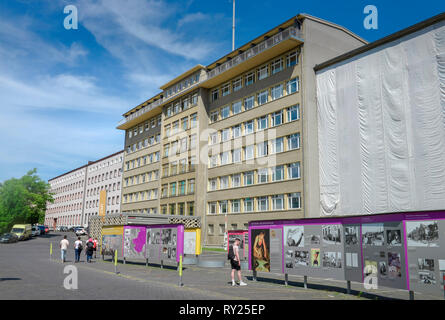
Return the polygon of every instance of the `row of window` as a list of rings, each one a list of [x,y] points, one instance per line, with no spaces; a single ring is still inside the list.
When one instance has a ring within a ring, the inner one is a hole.
[[[192,85],[198,82],[199,82],[199,76],[200,76],[199,72],[198,72],[187,78],[179,83],[168,89],[164,91],[165,97],[167,98],[172,95],[176,94],[176,93],[186,89]]]
[[[301,209],[301,195],[300,191],[295,193],[283,194],[266,196],[245,198],[241,199],[223,200],[208,203],[208,214],[244,213],[262,212],[269,211],[288,210]]]
[[[99,170],[103,168],[111,166],[118,163],[118,162],[122,162],[123,158],[124,157],[120,156],[105,162],[98,163],[97,165],[93,165],[89,166],[88,172],[91,172]]]
[[[129,154],[133,152],[135,152],[144,148],[146,148],[154,145],[160,142],[160,133],[155,136],[152,136],[143,140],[141,140],[131,145],[128,145],[126,151],[127,154]]]
[[[239,228],[237,223],[231,223],[230,225],[230,229],[233,230],[237,230],[242,229],[247,230],[248,228],[248,223],[243,224],[240,228]],[[216,235],[215,233],[214,224],[208,224],[208,228],[207,231],[208,235]],[[225,233],[225,224],[219,224],[219,235],[224,235]]]
[[[178,161],[173,161],[162,166],[162,177],[166,177],[178,174],[181,174],[195,171],[196,165],[196,158],[197,157],[193,156],[188,158],[188,162],[187,164],[187,159],[181,159]]]
[[[162,117],[160,114],[159,116],[152,118],[141,124],[132,128],[127,131],[128,137],[129,138],[131,138],[143,133],[145,129],[146,132],[147,131],[151,128],[155,128],[156,126],[160,126],[162,122]]]
[[[164,108],[164,114],[166,118],[167,118],[184,111],[192,107],[197,105],[198,99],[198,93],[194,93],[192,94],[184,97],[180,99],[178,99]]]
[[[161,205],[161,213],[165,215],[165,214],[176,215],[183,215],[194,216],[195,212],[195,206],[193,201],[191,202],[184,203],[186,202],[184,202]]]
[[[160,153],[158,150],[157,152],[147,155],[139,157],[139,158],[128,161],[126,161],[125,166],[125,171],[140,167],[141,166],[146,165],[160,161]]]
[[[158,212],[158,211],[157,207],[152,207],[150,208],[146,208],[133,210],[122,212],[125,214],[157,214]]]
[[[217,132],[209,134],[209,144],[212,145],[218,143],[227,141],[231,139],[235,139],[243,135],[247,135],[252,133],[256,131],[261,131],[266,129],[271,128],[300,119],[300,105],[295,105],[255,119],[247,121],[231,127],[220,130]]]
[[[185,131],[189,129],[195,128],[197,125],[197,113],[195,113],[188,116],[184,117],[174,122],[170,125],[170,124],[164,126],[164,134],[165,138],[167,138],[171,136]]]
[[[189,180],[184,180],[177,182],[172,182],[168,184],[163,184],[161,187],[161,198],[165,198],[179,196],[194,194],[195,190],[195,179],[187,179]]]
[[[220,87],[212,90],[211,95],[212,102],[216,100],[221,96],[223,97],[228,95],[233,92],[240,90],[244,86],[246,87],[260,80],[264,79],[281,71],[284,70],[284,57],[280,57],[259,67],[255,70],[251,70],[237,78],[231,81],[224,84]],[[287,68],[292,67],[298,63],[298,54],[295,50],[285,56]]]
[[[96,208],[98,208],[100,203],[99,199],[95,199],[95,200],[86,201],[85,209]],[[119,199],[120,198],[118,194],[117,196],[108,197],[107,200],[107,205],[116,205],[120,204]]]
[[[99,195],[101,190],[105,190],[108,192],[119,190],[120,190],[120,182],[116,182],[118,183],[108,184],[110,185],[104,185],[96,188],[92,188],[87,190],[87,197],[91,196],[95,196]]]
[[[243,161],[254,160],[252,159],[263,157],[270,155],[298,149],[300,148],[300,133],[296,133],[290,135],[250,145],[213,155],[209,156],[209,168],[212,168],[233,163],[239,163]]]
[[[62,196],[56,197],[54,197],[54,204],[60,203],[73,200],[80,199],[83,197],[83,191],[82,191],[80,192],[79,192]]]
[[[163,148],[163,157],[167,157],[171,155],[175,155],[187,152],[187,151],[196,149],[197,143],[197,134],[192,134],[192,135],[180,139],[164,145]]]
[[[157,188],[155,189],[147,190],[143,191],[125,194],[123,197],[123,204],[141,201],[145,201],[154,200],[158,199],[158,190]]]
[[[299,91],[299,78],[297,77],[286,82],[285,87],[284,84],[279,84],[273,87],[260,91],[257,93],[250,96],[237,101],[229,105],[224,106],[215,110],[210,113],[210,119],[209,117],[210,124],[220,120],[223,120],[229,117],[249,110],[280,98],[286,95],[292,94]],[[284,87],[286,89],[284,92]]]
[[[108,172],[100,174],[90,178],[88,178],[87,182],[87,186],[88,185],[100,182],[107,181],[105,180],[116,178],[121,176],[121,173],[122,169],[115,169],[113,175],[113,171]]]
[[[82,208],[82,203],[75,203],[73,204],[67,205],[54,207],[52,208],[48,208],[47,211],[49,213],[58,213],[69,212],[79,210],[83,209]]]
[[[125,179],[125,187],[126,187],[143,183],[155,181],[159,179],[159,170],[156,170],[148,172],[126,178]]]
[[[79,188],[83,188],[84,184],[84,180],[82,180],[80,181],[56,188],[52,188],[51,191],[51,192],[56,193],[61,193],[74,190]]]
[[[293,163],[266,168],[260,168],[255,170],[229,175],[212,178],[208,179],[208,191],[213,191],[252,185],[294,179],[298,179],[301,177],[300,162]]]

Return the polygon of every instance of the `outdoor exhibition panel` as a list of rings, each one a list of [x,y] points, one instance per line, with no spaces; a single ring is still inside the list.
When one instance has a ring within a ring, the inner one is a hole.
[[[187,228],[184,232],[184,255],[200,255],[201,253],[201,229],[199,228]]]
[[[140,260],[146,260],[146,226],[126,225],[124,228],[124,239],[123,256],[125,259]]]
[[[248,230],[231,230],[229,231],[228,232],[228,244],[227,248],[231,248],[230,247],[234,242],[236,238],[240,238],[240,246],[239,251],[240,259],[243,260],[247,260],[249,255],[248,254]]]
[[[116,250],[118,254],[118,257],[122,257],[123,243],[123,232],[124,226],[105,226],[102,228],[101,249],[101,253],[103,257],[108,256],[114,257]]]
[[[147,241],[146,250],[146,257],[151,262],[172,262],[176,263],[180,261],[180,256],[183,256],[184,252],[184,226],[181,224],[169,224],[165,225],[146,225],[146,237]]]
[[[249,257],[249,269],[258,272],[277,272],[302,276],[362,282],[366,284],[427,293],[437,295],[443,294],[445,270],[445,211],[401,213],[343,217],[288,220],[260,221],[249,222],[249,247],[251,253]]]

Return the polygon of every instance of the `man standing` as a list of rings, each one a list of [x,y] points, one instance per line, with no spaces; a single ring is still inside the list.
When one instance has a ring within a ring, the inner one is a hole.
[[[87,259],[87,263],[90,263],[91,261],[94,250],[94,243],[92,238],[89,238],[89,239],[86,244],[86,251]]]
[[[236,238],[234,243],[233,245],[229,247],[229,257],[231,265],[232,271],[231,269],[232,286],[236,286],[235,279],[235,271],[237,271],[239,280],[239,285],[242,286],[246,286],[247,284],[242,281],[241,269],[240,264],[239,251],[240,239]]]
[[[77,239],[74,244],[75,254],[75,262],[79,262],[80,260],[80,255],[83,247],[82,246],[82,242],[80,237],[78,237],[78,241]]]
[[[61,255],[62,262],[64,263],[66,259],[66,255],[67,249],[69,245],[69,241],[67,240],[67,236],[65,235],[63,239],[60,241]]]

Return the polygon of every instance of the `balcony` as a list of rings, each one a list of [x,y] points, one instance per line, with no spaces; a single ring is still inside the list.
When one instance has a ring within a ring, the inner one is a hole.
[[[207,73],[207,79],[203,85],[208,88],[229,79],[239,73],[243,72],[284,52],[291,49],[291,48],[303,43],[301,30],[294,27],[289,27],[284,30],[252,47],[244,52],[216,67]]]
[[[131,123],[131,121],[136,119],[145,114],[152,114],[148,112],[150,112],[163,103],[163,99],[161,97],[160,99],[153,102],[147,105],[140,109],[136,112],[131,114],[120,121],[119,122],[117,126],[118,129],[126,129],[135,124]]]

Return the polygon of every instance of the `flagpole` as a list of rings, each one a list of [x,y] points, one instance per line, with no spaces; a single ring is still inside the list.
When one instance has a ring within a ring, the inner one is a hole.
[[[235,0],[231,0],[233,1],[233,16],[232,33],[232,51],[236,50],[235,49]]]

